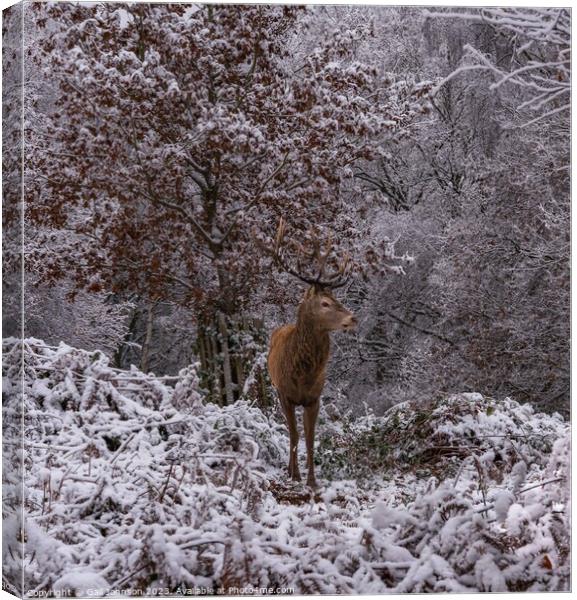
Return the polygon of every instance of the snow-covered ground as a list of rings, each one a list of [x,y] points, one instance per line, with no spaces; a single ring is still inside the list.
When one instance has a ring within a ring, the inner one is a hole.
[[[18,388],[21,344],[14,340],[4,341],[5,579],[16,579],[20,548],[17,523],[9,511],[18,496],[18,429],[23,405],[25,429],[24,467],[26,498],[25,594],[71,591],[78,595],[162,594],[279,592],[284,593],[369,593],[402,592],[562,590],[569,589],[569,425],[559,417],[535,413],[530,406],[468,394],[432,400],[427,406],[406,404],[391,409],[385,416],[352,420],[323,411],[319,424],[317,457],[321,488],[312,494],[304,485],[287,482],[288,442],[283,422],[246,402],[223,408],[202,402],[194,367],[182,371],[175,386],[139,372],[112,369],[103,353],[80,351],[63,344],[55,349],[31,338],[24,342],[24,393]]]

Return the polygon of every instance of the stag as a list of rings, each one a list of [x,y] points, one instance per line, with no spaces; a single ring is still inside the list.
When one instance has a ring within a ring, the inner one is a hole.
[[[303,274],[302,261],[298,261],[299,269],[291,268],[284,258],[282,250],[286,225],[281,218],[272,255],[280,269],[290,274],[309,286],[298,308],[296,324],[287,324],[272,332],[268,357],[268,369],[272,382],[278,393],[281,406],[287,422],[290,440],[288,472],[291,480],[300,481],[297,451],[299,437],[295,411],[297,406],[303,406],[303,420],[307,454],[307,485],[312,488],[316,487],[313,456],[314,450],[315,429],[330,351],[330,331],[351,331],[357,323],[355,316],[338,302],[331,291],[344,285],[348,278],[348,258],[337,263],[336,272],[325,278],[327,262],[333,250],[330,239],[323,252],[317,239],[313,240],[313,250],[307,257],[317,262],[318,274],[313,277]],[[298,245],[299,258],[306,254],[302,246]]]

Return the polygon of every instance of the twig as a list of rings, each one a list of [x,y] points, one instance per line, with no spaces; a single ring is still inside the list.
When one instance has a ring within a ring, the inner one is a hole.
[[[111,592],[111,591],[115,590],[122,584],[133,576],[141,571],[145,568],[149,566],[145,564],[140,567],[136,570],[112,584],[109,589],[104,595],[104,596],[108,596]]]
[[[473,455],[469,455],[464,458],[456,475],[455,479],[453,483],[453,488],[456,488],[458,482],[462,473],[467,462],[471,457]]]
[[[518,494],[521,494],[536,488],[542,487],[549,484],[557,482],[564,481],[565,479],[563,476],[558,478],[552,479],[547,481],[538,483],[519,491]],[[484,507],[476,510],[477,513],[481,513],[486,512],[494,508],[494,504],[491,504]]]
[[[135,436],[137,432],[133,432],[122,444],[118,449],[115,454],[111,461],[111,465],[115,462],[127,446],[132,440]]]
[[[159,498],[159,502],[162,503],[169,484],[173,469],[174,466],[174,462],[171,462],[170,465],[168,474],[164,485],[160,495]]]
[[[401,324],[405,326],[416,330],[441,340],[450,345],[455,345],[455,342],[438,333],[426,328],[420,327],[401,318],[386,309],[385,311],[386,314]]]
[[[540,487],[553,483],[563,481],[566,479],[563,477],[559,477],[548,481],[536,484],[519,491],[518,493],[521,494],[536,488]]]
[[[221,540],[200,540],[198,541],[190,542],[181,546],[181,549],[188,549],[202,545],[213,544],[220,544],[226,546],[226,542]]]

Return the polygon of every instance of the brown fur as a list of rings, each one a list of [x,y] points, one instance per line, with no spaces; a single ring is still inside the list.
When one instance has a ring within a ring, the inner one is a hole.
[[[300,480],[296,450],[298,442],[298,431],[296,425],[295,406],[304,406],[304,425],[307,448],[308,483],[312,488],[316,485],[313,459],[314,431],[319,408],[320,397],[325,381],[325,373],[330,351],[329,332],[336,330],[351,330],[356,323],[356,318],[334,298],[331,293],[313,286],[307,292],[299,307],[296,324],[286,325],[275,330],[272,334],[268,359],[268,367],[272,382],[279,394],[281,405],[289,427],[290,445],[289,475],[295,480]]]

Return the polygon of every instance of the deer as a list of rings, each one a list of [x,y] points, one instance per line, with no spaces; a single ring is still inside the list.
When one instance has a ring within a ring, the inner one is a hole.
[[[296,407],[303,407],[303,421],[306,446],[307,486],[313,489],[317,488],[314,465],[315,428],[320,406],[320,398],[325,383],[326,369],[330,353],[330,333],[336,331],[353,331],[357,323],[356,317],[335,298],[332,292],[348,281],[348,257],[338,263],[336,272],[326,278],[323,274],[333,249],[330,238],[323,252],[317,239],[313,240],[313,250],[308,257],[319,262],[316,276],[304,275],[301,260],[298,269],[289,266],[283,256],[282,248],[286,227],[285,221],[281,218],[272,255],[278,267],[283,271],[293,276],[308,286],[297,310],[296,323],[282,326],[272,332],[267,362],[270,378],[278,394],[282,411],[287,423],[289,435],[289,455],[288,474],[292,481],[301,482],[297,452],[299,436],[296,417]],[[303,247],[297,244],[300,258],[305,254]]]

